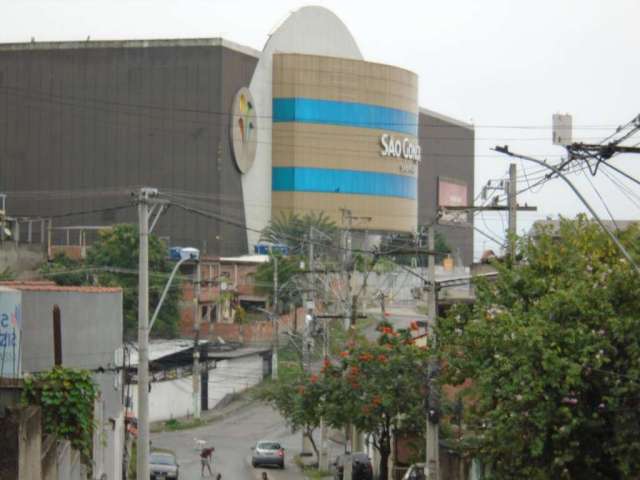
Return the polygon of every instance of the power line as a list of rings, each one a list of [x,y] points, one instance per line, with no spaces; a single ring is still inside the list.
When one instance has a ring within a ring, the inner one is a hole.
[[[58,98],[63,100],[67,99],[72,101],[77,100],[83,103],[66,103],[67,105],[90,109],[91,105],[86,104],[87,101],[118,107],[136,108],[157,111],[167,111],[211,115],[229,117],[231,112],[225,111],[219,111],[208,109],[190,108],[173,106],[167,107],[158,105],[124,102],[120,102],[112,100],[106,100],[95,97],[79,97],[71,95],[62,95],[36,89],[16,87],[6,85],[0,87],[8,92],[11,91],[17,92],[16,95],[29,97],[30,94],[33,98],[51,103],[56,103],[53,99]],[[489,124],[485,125],[479,124],[472,124],[472,128],[479,128],[541,130],[552,130],[552,125],[525,125]],[[575,129],[598,130],[615,128],[615,126],[609,125],[574,125]],[[387,122],[386,125],[401,126],[420,126],[420,122]],[[438,123],[430,124],[422,123],[422,126],[427,126],[431,128],[448,128],[451,126]],[[256,118],[273,119],[273,115],[256,115]],[[322,86],[316,83],[307,83],[311,86]],[[117,112],[125,115],[135,112]],[[302,84],[298,82],[290,84],[298,86]],[[34,97],[40,94],[40,98]]]

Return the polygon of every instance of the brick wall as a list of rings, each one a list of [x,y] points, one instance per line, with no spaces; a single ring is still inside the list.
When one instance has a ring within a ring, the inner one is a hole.
[[[219,337],[227,341],[236,341],[248,344],[266,344],[270,343],[273,337],[273,327],[271,321],[261,321],[250,324],[237,324],[213,323],[209,325],[208,333],[211,340]],[[281,335],[285,331],[301,331],[304,325],[304,310],[300,307],[296,313],[282,315],[279,320],[279,331]]]

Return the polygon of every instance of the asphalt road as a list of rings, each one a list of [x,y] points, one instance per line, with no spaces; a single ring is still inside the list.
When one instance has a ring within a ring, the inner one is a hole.
[[[195,429],[151,434],[152,447],[167,448],[175,451],[180,467],[180,480],[210,478],[201,476],[199,453],[195,446],[195,439],[200,439],[215,447],[213,458],[214,479],[217,473],[222,473],[222,480],[259,480],[263,471],[267,472],[269,480],[287,480],[304,478],[297,466],[292,463],[293,457],[301,451],[301,433],[292,434],[279,414],[264,404],[254,403],[247,407],[209,425]],[[250,462],[251,448],[257,441],[263,439],[279,441],[285,448],[286,466],[284,470],[273,468],[253,468]]]
[[[293,457],[301,451],[301,433],[292,434],[286,426],[284,419],[269,406],[259,403],[253,403],[209,425],[195,429],[151,434],[152,447],[171,449],[176,453],[180,467],[180,480],[213,478],[207,475],[202,478],[199,454],[201,448],[196,448],[196,439],[205,441],[207,445],[215,446],[213,466],[214,474],[221,473],[223,480],[261,480],[261,472],[267,472],[268,480],[291,480],[304,478],[298,467],[292,463]],[[260,439],[279,441],[285,448],[286,469],[282,470],[274,468],[252,468],[251,463],[251,448]],[[412,320],[425,319],[424,315],[407,312],[398,312],[385,318],[397,328],[407,328]],[[364,334],[371,339],[376,339],[378,335],[373,324]],[[330,442],[331,458],[335,458],[340,447]]]

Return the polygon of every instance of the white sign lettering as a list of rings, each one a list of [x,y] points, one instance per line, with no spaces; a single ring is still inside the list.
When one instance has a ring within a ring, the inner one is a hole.
[[[401,139],[396,138],[388,134],[383,134],[380,138],[382,149],[380,152],[382,156],[387,157],[403,158],[415,162],[421,162],[421,148],[418,143],[407,138]]]

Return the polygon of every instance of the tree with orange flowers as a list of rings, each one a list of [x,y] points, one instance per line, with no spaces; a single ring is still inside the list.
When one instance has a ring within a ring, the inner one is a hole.
[[[395,433],[421,432],[424,426],[424,376],[428,356],[426,351],[414,345],[409,331],[395,331],[389,324],[379,327],[380,337],[376,343],[353,343],[341,353],[340,360],[335,363],[325,362],[319,382],[323,393],[322,410],[328,423],[335,428],[342,428],[349,423],[368,436],[380,454],[380,480],[388,479],[388,460],[391,453],[391,439]]]
[[[319,460],[319,453],[313,437],[313,432],[318,428],[322,414],[322,408],[323,384],[319,375],[307,373],[299,370],[277,381],[267,385],[260,393],[259,397],[273,406],[285,419],[291,428],[295,431],[302,431],[303,435],[308,438]]]

